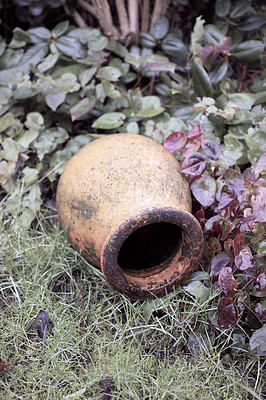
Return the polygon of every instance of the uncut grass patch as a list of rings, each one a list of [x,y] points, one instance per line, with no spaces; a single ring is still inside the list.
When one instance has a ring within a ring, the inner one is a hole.
[[[232,340],[233,331],[223,331],[211,325],[208,316],[213,309],[212,298],[200,305],[192,296],[188,296],[181,288],[160,299],[141,301],[132,301],[114,292],[96,271],[85,262],[71,247],[64,232],[41,217],[35,229],[16,230],[6,224],[1,225],[0,304],[0,358],[13,364],[0,371],[0,386],[2,399],[192,399],[263,399],[263,359],[240,350]],[[29,329],[40,310],[45,310],[53,323],[51,332],[40,338],[36,330]]]

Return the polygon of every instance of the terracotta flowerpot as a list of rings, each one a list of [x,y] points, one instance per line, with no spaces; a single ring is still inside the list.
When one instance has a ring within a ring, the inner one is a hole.
[[[89,263],[101,269],[106,280],[114,289],[132,298],[146,298],[163,295],[188,278],[197,266],[203,249],[203,239],[201,227],[191,213],[191,200],[189,186],[186,180],[179,172],[179,164],[172,154],[156,141],[139,135],[123,134],[115,134],[98,139],[83,147],[67,164],[59,182],[57,193],[57,205],[59,218],[63,227],[67,227],[68,236],[73,245]]]

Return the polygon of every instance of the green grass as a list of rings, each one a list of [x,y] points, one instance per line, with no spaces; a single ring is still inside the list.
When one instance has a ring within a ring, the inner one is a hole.
[[[214,309],[212,298],[200,305],[180,289],[160,299],[141,301],[132,301],[113,291],[102,278],[101,274],[86,263],[71,247],[64,233],[43,217],[34,230],[15,229],[15,224],[7,220],[0,229],[0,358],[13,364],[0,372],[0,399],[89,399],[154,400],[169,399],[192,400],[209,399],[222,400],[263,399],[263,369],[265,362],[260,358],[238,349],[232,342],[232,331],[223,331],[211,324],[208,316]],[[40,310],[45,310],[53,322],[53,331],[41,340],[36,331],[30,331],[30,326]]]

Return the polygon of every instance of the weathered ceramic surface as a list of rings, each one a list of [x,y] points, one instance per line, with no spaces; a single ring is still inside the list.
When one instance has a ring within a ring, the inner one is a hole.
[[[75,248],[93,265],[101,268],[108,283],[118,291],[133,298],[143,298],[162,295],[185,280],[196,268],[202,251],[202,233],[199,223],[191,214],[191,199],[188,183],[179,172],[179,163],[161,144],[145,136],[126,134],[118,134],[104,137],[96,140],[83,147],[67,164],[59,182],[57,193],[57,205],[59,218],[63,227],[68,227],[68,236]]]

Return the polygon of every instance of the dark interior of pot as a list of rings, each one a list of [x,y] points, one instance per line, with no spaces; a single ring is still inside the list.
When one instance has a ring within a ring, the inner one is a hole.
[[[167,261],[172,259],[178,251],[182,242],[182,229],[177,225],[167,222],[158,222],[143,226],[134,231],[123,243],[118,254],[118,264],[125,273],[131,273],[136,274],[144,271],[154,273],[154,269],[162,268],[167,266]]]

